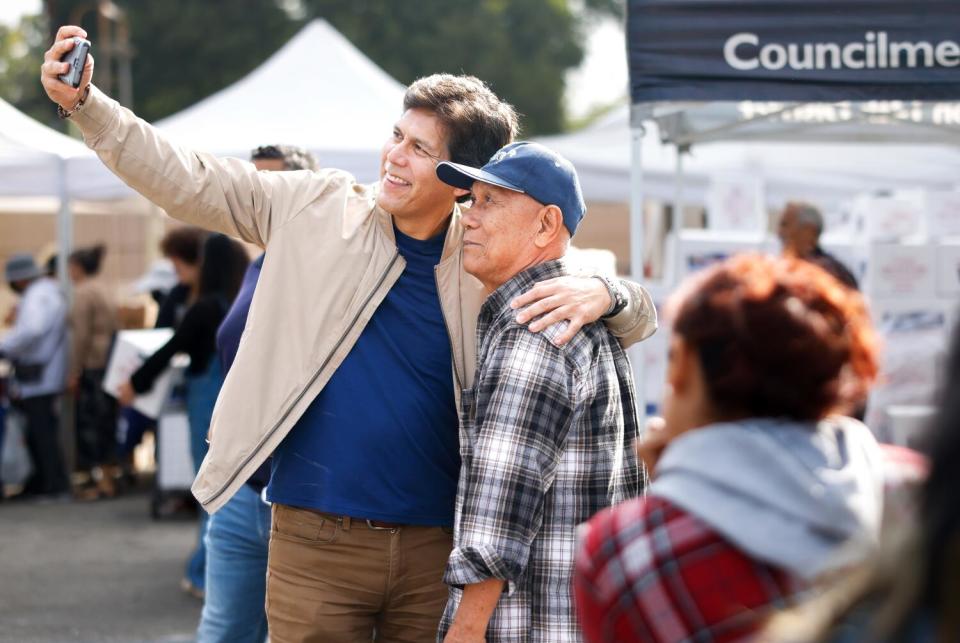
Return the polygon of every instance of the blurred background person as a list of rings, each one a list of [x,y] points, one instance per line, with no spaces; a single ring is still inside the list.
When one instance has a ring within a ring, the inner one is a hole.
[[[177,280],[176,285],[168,291],[161,301],[155,324],[155,328],[177,328],[182,320],[188,307],[197,297],[200,283],[201,265],[204,243],[210,233],[202,229],[190,226],[181,226],[168,231],[161,241],[161,254],[172,263]]]
[[[866,426],[841,414],[861,402],[877,372],[877,341],[862,298],[818,267],[804,261],[747,255],[729,259],[689,279],[676,293],[669,312],[673,318],[662,429],[648,432],[639,450],[654,478],[645,497],[602,512],[589,521],[578,562],[575,585],[580,616],[587,641],[733,641],[752,635],[771,614],[826,577],[866,559],[878,541],[883,503],[884,462],[882,452]]]
[[[73,251],[68,258],[68,271],[73,287],[73,299],[70,307],[69,320],[71,347],[67,385],[70,392],[74,395],[77,457],[77,470],[87,474],[86,486],[78,491],[78,497],[85,499],[114,496],[116,492],[116,437],[117,409],[114,399],[103,391],[103,380],[111,345],[118,327],[117,307],[107,288],[98,278],[106,246],[101,244]]]
[[[148,289],[152,296],[157,292],[159,306],[154,328],[176,328],[182,319],[190,302],[195,298],[199,287],[200,265],[204,241],[209,233],[196,227],[180,226],[167,232],[159,243],[164,262],[168,262],[173,274],[173,284],[164,264],[154,264],[149,273],[138,281],[137,288]],[[126,480],[133,479],[132,457],[134,448],[140,443],[146,431],[154,429],[156,422],[130,406],[121,409],[121,417],[118,428],[118,449]],[[172,498],[156,508],[156,515],[161,516],[176,513],[184,508],[194,506],[191,497]]]
[[[14,405],[25,416],[26,440],[34,469],[21,494],[26,497],[38,495],[58,497],[69,492],[69,483],[61,445],[58,406],[64,389],[67,363],[67,302],[57,283],[42,272],[30,254],[15,254],[5,265],[5,277],[11,289],[20,296],[13,328],[0,342],[0,354],[14,363],[13,396]]]
[[[262,498],[262,492],[270,479],[270,463],[268,459],[223,507],[209,518],[205,537],[206,557],[205,599],[197,634],[197,643],[260,643],[267,638],[267,623],[265,603],[267,562],[271,523],[271,505]],[[229,371],[236,354],[265,256],[261,253],[247,268],[238,294],[217,332],[217,349],[224,376]],[[259,170],[317,170],[319,165],[311,153],[299,147],[283,145],[257,147],[251,154],[251,160]]]
[[[789,201],[782,212],[778,227],[778,236],[782,243],[783,256],[803,259],[819,266],[848,287],[858,290],[858,283],[854,275],[844,264],[821,248],[819,240],[824,228],[824,221],[819,209],[809,203]]]
[[[196,275],[196,293],[171,339],[144,362],[127,383],[121,385],[119,402],[129,407],[136,395],[148,392],[159,375],[168,368],[171,358],[178,353],[187,353],[191,361],[186,373],[186,403],[190,432],[190,448],[195,474],[205,456],[207,447],[206,439],[213,410],[223,379],[223,372],[216,354],[216,332],[238,291],[249,260],[242,245],[224,235],[209,235],[204,243],[198,264],[185,270],[182,261],[176,256],[170,256],[183,282]],[[204,594],[205,550],[203,543],[207,514],[201,511],[197,546],[189,560],[182,586],[185,591],[199,597]]]
[[[177,276],[172,262],[165,257],[161,257],[152,263],[145,274],[134,283],[133,292],[137,294],[147,293],[157,305],[158,309],[169,293],[178,283]]]
[[[929,474],[920,494],[917,519],[891,524],[884,534],[884,551],[862,572],[843,579],[835,588],[804,606],[775,619],[763,640],[780,642],[887,643],[906,641],[913,643],[960,641],[960,513],[957,491],[960,483],[960,325],[954,331],[945,371],[945,383],[938,396],[936,413],[927,431],[924,448],[930,462]]]

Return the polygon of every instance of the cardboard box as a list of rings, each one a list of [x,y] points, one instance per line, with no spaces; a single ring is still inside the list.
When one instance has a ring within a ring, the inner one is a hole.
[[[913,301],[894,299],[872,302],[872,315],[883,339],[881,347],[881,372],[877,383],[871,391],[866,416],[866,423],[882,441],[892,441],[899,439],[896,434],[903,431],[894,425],[895,418],[886,411],[892,405],[919,405],[933,404],[940,380],[950,327],[949,303],[943,300],[932,299]]]
[[[890,242],[925,235],[925,200],[923,192],[915,189],[914,191],[905,191],[888,196],[862,196],[856,199],[853,206],[856,227],[868,241],[883,242]]]
[[[194,466],[190,446],[190,428],[187,414],[183,410],[162,413],[159,418],[157,434],[158,445],[157,470],[157,487],[163,491],[178,490],[189,490],[194,480]]]
[[[771,236],[754,231],[750,233],[719,232],[712,230],[682,230],[677,240],[675,251],[676,257],[675,284],[694,272],[739,253],[771,253],[776,245]]]
[[[172,336],[174,331],[168,328],[141,330],[123,330],[118,333],[108,364],[103,385],[104,391],[117,398],[119,389],[144,362],[147,358],[164,345]],[[184,359],[178,356],[167,370],[156,379],[151,390],[147,393],[136,397],[132,407],[150,418],[158,418],[174,384],[179,379],[189,362],[189,358]]]
[[[904,297],[913,299],[932,298],[936,296],[936,279],[935,248],[929,244],[920,244],[874,243],[869,247],[864,291],[872,298]]]
[[[870,298],[869,303],[871,318],[878,331],[890,340],[897,335],[920,333],[929,333],[937,337],[945,345],[949,339],[952,326],[954,301],[947,299],[935,298],[908,299],[904,298]]]
[[[960,239],[954,239],[936,245],[936,292],[938,296],[957,299],[960,295]]]
[[[710,230],[753,233],[760,230],[766,230],[768,225],[764,202],[763,183],[758,177],[750,175],[732,174],[711,177],[706,196],[707,226]]]
[[[960,191],[926,191],[926,200],[927,231],[931,239],[941,239],[945,237],[960,237]]]

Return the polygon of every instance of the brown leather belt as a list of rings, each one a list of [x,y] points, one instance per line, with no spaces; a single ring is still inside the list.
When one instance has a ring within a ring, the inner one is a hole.
[[[408,526],[401,523],[395,523],[383,521],[338,515],[311,509],[306,509],[325,518],[336,522],[342,525],[349,530],[352,525],[363,525],[372,530],[396,530]]]
[[[405,525],[398,523],[392,523],[383,521],[353,518],[350,520],[358,522],[365,523],[368,528],[374,530],[395,530],[404,527]]]

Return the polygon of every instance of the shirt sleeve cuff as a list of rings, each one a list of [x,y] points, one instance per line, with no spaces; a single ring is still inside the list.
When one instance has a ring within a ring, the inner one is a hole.
[[[102,135],[116,118],[116,113],[119,108],[119,103],[104,94],[95,85],[91,85],[89,95],[81,108],[71,115],[69,120],[77,125],[83,135],[84,140],[89,147],[94,148]]]
[[[515,580],[524,572],[521,566],[507,562],[488,545],[479,545],[470,547],[455,547],[450,555],[444,576],[444,581],[447,585],[461,589],[466,585],[479,583],[492,578],[496,578],[505,581],[504,593],[510,597],[516,590]]]

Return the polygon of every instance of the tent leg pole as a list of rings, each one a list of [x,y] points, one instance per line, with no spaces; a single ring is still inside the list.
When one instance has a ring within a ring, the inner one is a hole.
[[[675,222],[674,229],[678,232],[684,228],[685,224],[685,220],[683,215],[684,203],[684,166],[683,157],[684,153],[681,147],[677,147],[674,193],[673,206]]]
[[[670,283],[677,284],[683,274],[683,269],[680,251],[680,238],[682,231],[685,227],[684,204],[684,165],[683,160],[684,148],[678,145],[676,151],[674,194],[672,205],[672,229],[673,247]]]
[[[73,246],[73,222],[67,184],[67,162],[62,157],[59,161],[59,207],[56,226],[58,243],[57,270],[57,277],[68,306],[72,306],[72,285],[69,278],[68,261]],[[60,396],[60,437],[65,466],[68,474],[74,470],[76,458],[73,396],[68,394]],[[62,350],[69,350],[65,344]]]
[[[644,245],[645,241],[642,149],[644,130],[641,126],[632,126],[631,131],[631,177],[630,210],[631,251],[630,258],[632,279],[640,284],[644,281]],[[644,342],[639,342],[629,349],[636,385],[638,423],[642,434],[645,430],[647,411],[645,371],[645,353]]]

